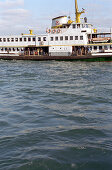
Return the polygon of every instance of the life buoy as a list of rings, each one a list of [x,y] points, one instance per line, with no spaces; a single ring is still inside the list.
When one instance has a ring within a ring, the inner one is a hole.
[[[59,29],[58,28],[57,33],[60,33],[62,31]]]
[[[51,30],[49,28],[48,33],[51,33]]]
[[[48,29],[47,28],[46,33],[51,33],[51,31],[52,30]]]
[[[55,33],[56,33],[56,32],[55,28],[52,32]]]

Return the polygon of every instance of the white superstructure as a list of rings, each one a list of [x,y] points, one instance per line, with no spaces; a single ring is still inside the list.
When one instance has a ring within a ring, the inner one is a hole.
[[[112,53],[112,46],[111,41],[112,33],[102,33],[98,34],[96,29],[93,29],[92,25],[88,23],[87,22],[87,18],[84,18],[84,22],[82,24],[80,21],[80,15],[86,11],[79,12],[77,2],[77,0],[75,0],[76,14],[76,21],[71,21],[70,17],[64,16],[60,16],[52,19],[52,24],[51,28],[46,30],[46,34],[42,35],[36,35],[32,33],[32,30],[30,30],[30,34],[22,34],[18,36],[0,36],[0,55],[40,55],[61,56],[82,55],[87,55],[85,54],[90,53],[94,55],[97,53],[108,52]]]
[[[38,49],[41,48],[48,48],[48,50],[47,50],[51,56],[58,55],[68,55],[72,54],[73,50],[72,52],[73,47],[77,45],[77,46],[81,45],[87,45],[88,43],[88,34],[93,32],[92,25],[87,23],[81,24],[72,23],[70,24],[62,24],[62,27],[60,28],[52,28],[47,30],[47,34],[43,35],[39,35],[39,36],[31,34],[26,35],[24,34],[17,36],[0,36],[0,54],[9,53],[14,53],[19,54],[25,51],[24,50],[24,49],[29,47],[30,48],[34,48],[34,47]]]

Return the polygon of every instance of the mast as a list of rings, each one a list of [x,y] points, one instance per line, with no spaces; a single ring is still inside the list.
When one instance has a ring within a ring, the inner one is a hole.
[[[85,13],[85,10],[83,8],[81,12],[79,12],[78,7],[77,0],[75,0],[75,8],[76,14],[75,12],[76,16],[76,23],[80,23],[80,17],[82,13]]]

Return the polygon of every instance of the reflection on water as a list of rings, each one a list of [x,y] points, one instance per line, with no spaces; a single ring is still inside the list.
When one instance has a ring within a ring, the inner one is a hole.
[[[73,169],[80,170],[111,170],[112,164],[111,162],[112,158],[112,93],[112,63],[105,63],[67,62],[61,62],[51,61],[47,62],[15,61],[0,61],[0,140],[0,170],[13,169],[25,170],[29,169],[34,170],[36,169],[41,170],[69,170]]]

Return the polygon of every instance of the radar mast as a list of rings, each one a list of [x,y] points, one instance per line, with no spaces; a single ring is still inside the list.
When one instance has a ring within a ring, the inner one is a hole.
[[[80,17],[82,13],[85,13],[85,10],[83,8],[81,12],[79,12],[77,1],[78,0],[75,0],[75,8],[76,14],[75,12],[76,16],[76,23],[80,23]]]

